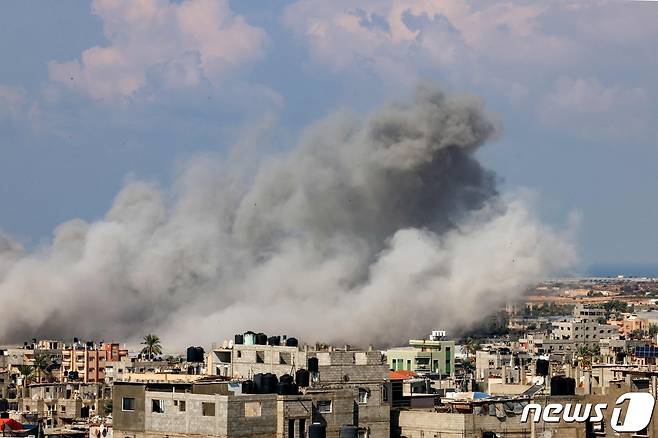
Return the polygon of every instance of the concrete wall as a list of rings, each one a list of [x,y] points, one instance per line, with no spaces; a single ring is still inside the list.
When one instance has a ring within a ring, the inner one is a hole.
[[[273,373],[279,376],[293,373],[300,368],[306,368],[306,353],[295,347],[268,345],[243,345],[239,344],[230,349],[219,349],[211,351],[208,357],[207,373],[239,378],[249,378],[258,373]]]
[[[317,356],[319,367],[318,379],[312,383],[312,389],[340,390],[343,398],[348,393],[352,404],[352,409],[356,411],[358,418],[358,426],[370,431],[370,436],[388,436],[390,429],[390,400],[384,400],[383,389],[387,384],[388,372],[388,365],[384,363],[380,352],[374,351],[364,352],[342,351],[333,351],[329,352],[309,352],[308,357]],[[359,391],[366,391],[367,399],[365,403],[360,402]],[[350,424],[357,425],[352,421],[341,425]]]
[[[113,423],[115,430],[120,430],[124,432],[143,432],[145,429],[145,385],[141,384],[115,384],[113,392]],[[130,397],[135,399],[135,407],[134,411],[123,411],[122,400],[125,397]]]

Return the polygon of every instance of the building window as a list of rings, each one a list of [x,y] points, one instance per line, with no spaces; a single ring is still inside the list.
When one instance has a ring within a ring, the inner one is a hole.
[[[382,387],[382,400],[385,402],[389,401],[388,400],[388,387],[385,383]]]
[[[180,400],[179,402],[178,400],[178,408],[179,412],[185,412],[186,410],[186,403],[184,400]]]
[[[331,413],[332,411],[332,401],[330,400],[319,400],[317,403],[317,408],[319,413]]]
[[[279,363],[283,365],[288,365],[292,363],[291,357],[291,353],[285,352],[280,352],[279,355]]]
[[[202,415],[205,416],[215,416],[215,403],[203,402],[202,403]]]
[[[369,401],[368,400],[370,393],[371,392],[364,388],[359,388],[358,393],[358,403],[361,404],[365,404]]]
[[[244,407],[245,413],[245,417],[260,417],[261,415],[261,402],[245,402]]]
[[[134,411],[135,409],[135,399],[130,397],[124,397],[122,400],[122,410],[125,411]]]
[[[290,438],[295,438],[295,420],[293,419],[289,419],[288,422],[288,432],[287,437]]]
[[[152,412],[157,413],[164,413],[164,401],[162,400],[153,399],[152,402]]]
[[[242,356],[242,351],[238,350],[237,353],[237,358],[241,358]]]
[[[265,363],[265,352],[263,351],[257,351],[256,354],[256,363]]]

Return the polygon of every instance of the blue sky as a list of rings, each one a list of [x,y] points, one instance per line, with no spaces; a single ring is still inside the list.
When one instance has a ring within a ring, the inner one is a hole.
[[[185,160],[203,153],[227,154],[236,144],[256,148],[263,156],[294,144],[303,127],[342,107],[362,113],[387,100],[406,96],[420,80],[429,80],[454,91],[478,95],[505,126],[501,137],[481,150],[481,159],[499,175],[504,191],[527,189],[536,192],[541,218],[560,229],[578,217],[577,245],[583,267],[597,263],[658,265],[658,80],[658,2],[593,2],[581,3],[416,1],[386,0],[353,2],[315,0],[282,2],[238,1],[59,2],[38,4],[19,0],[2,2],[0,20],[0,229],[30,247],[48,240],[55,226],[77,216],[89,221],[102,216],[126,180],[143,177],[167,186]]]

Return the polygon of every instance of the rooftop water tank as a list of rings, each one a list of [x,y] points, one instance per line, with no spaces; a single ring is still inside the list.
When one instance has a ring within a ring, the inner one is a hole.
[[[309,438],[326,438],[326,425],[321,423],[312,423],[309,427]]]
[[[351,425],[344,425],[340,427],[340,438],[358,438],[358,427]]]
[[[254,375],[254,380],[255,392],[259,394],[269,394],[277,392],[277,388],[278,380],[276,375],[271,373],[259,373]]]
[[[307,387],[309,386],[310,378],[310,374],[308,370],[304,369],[298,369],[295,374],[295,380],[298,386],[304,388],[302,387]]]
[[[256,335],[254,332],[248,331],[249,332],[245,332],[243,337],[244,339],[244,344],[247,345],[252,345],[256,344]]]
[[[255,343],[258,345],[266,345],[267,343],[267,335],[263,333],[258,333],[255,337]]]

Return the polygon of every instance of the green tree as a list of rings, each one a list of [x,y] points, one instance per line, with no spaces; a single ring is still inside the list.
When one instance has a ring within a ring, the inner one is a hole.
[[[140,344],[144,345],[141,351],[142,355],[145,355],[148,359],[152,359],[156,356],[162,354],[162,347],[160,339],[157,335],[149,334],[144,337],[144,341]]]
[[[633,330],[629,335],[631,339],[643,339],[645,335],[645,331],[644,331],[640,329],[635,329],[637,330]]]
[[[578,348],[577,353],[578,362],[582,368],[591,368],[592,363],[593,353],[587,346],[582,346]]]
[[[37,382],[42,382],[42,377],[45,375],[50,375],[48,370],[51,364],[51,362],[47,355],[40,353],[35,353],[34,358],[34,369],[37,375]]]
[[[34,369],[35,368],[30,365],[19,365],[16,367],[20,374],[23,378],[23,386],[27,386],[28,382],[34,379]]]
[[[464,346],[466,352],[469,357],[471,356],[475,356],[477,351],[480,349],[481,345],[478,341],[473,338],[468,338]]]
[[[658,334],[658,324],[650,324],[648,331],[650,337],[656,337]]]

